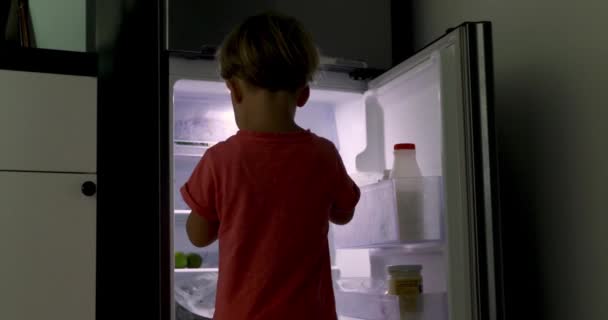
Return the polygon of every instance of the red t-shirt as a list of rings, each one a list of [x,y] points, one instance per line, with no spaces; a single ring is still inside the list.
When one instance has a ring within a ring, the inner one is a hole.
[[[209,220],[220,221],[219,236],[219,273],[215,316],[215,320],[312,320],[337,320],[332,283],[328,242],[329,218],[330,212],[348,212],[354,208],[359,199],[359,190],[347,174],[337,150],[331,142],[308,131],[274,134],[240,130],[235,136],[208,149],[195,169],[190,179],[181,189],[182,196],[192,210]]]

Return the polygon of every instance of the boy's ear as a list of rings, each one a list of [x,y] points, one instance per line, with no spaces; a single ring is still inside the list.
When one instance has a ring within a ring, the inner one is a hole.
[[[303,107],[306,103],[308,100],[310,96],[310,88],[307,84],[306,86],[299,90],[298,89],[296,100],[296,105],[299,107]]]
[[[243,98],[243,94],[242,89],[239,83],[234,79],[228,79],[230,80],[226,80],[226,85],[230,91],[231,93],[232,99],[237,103],[241,103]]]

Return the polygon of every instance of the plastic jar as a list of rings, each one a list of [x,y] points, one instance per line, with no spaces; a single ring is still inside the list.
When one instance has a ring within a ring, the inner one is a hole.
[[[426,227],[428,223],[425,222],[424,189],[424,183],[419,166],[416,159],[416,145],[412,143],[400,143],[394,145],[394,155],[393,168],[390,176],[393,180],[396,194],[396,199],[398,219],[398,227],[399,233],[398,237],[400,241],[418,241],[424,238],[427,233]]]
[[[421,265],[392,265],[387,268],[389,276],[388,277],[388,294],[399,296],[399,301],[401,316],[404,320],[404,313],[409,312],[415,312],[419,310],[419,297],[423,290],[423,281],[421,273],[422,267]]]
[[[393,167],[389,177],[396,178],[419,177],[421,176],[421,171],[418,165],[416,158],[416,148],[415,144],[409,143],[400,143],[394,145],[394,154]]]

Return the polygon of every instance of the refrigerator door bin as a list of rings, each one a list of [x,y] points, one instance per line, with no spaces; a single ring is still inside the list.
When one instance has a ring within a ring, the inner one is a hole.
[[[341,316],[345,316],[358,319],[371,320],[398,320],[402,319],[400,313],[399,300],[397,296],[378,293],[364,293],[335,291],[337,313]],[[404,314],[403,319],[422,320],[448,320],[447,301],[447,293],[424,293],[419,297],[416,311],[403,311]]]
[[[353,318],[369,320],[400,320],[399,309],[399,301],[397,296],[388,295],[379,293],[345,292],[339,290],[335,292],[336,305],[337,313],[342,316],[353,317]]]
[[[354,218],[349,224],[342,226],[334,225],[334,242],[337,248],[373,248],[415,243],[442,241],[443,228],[442,215],[443,210],[442,187],[442,177],[415,177],[384,180],[361,188],[361,198],[355,210]]]

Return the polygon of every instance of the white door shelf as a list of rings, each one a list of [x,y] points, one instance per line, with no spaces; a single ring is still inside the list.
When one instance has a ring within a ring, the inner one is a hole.
[[[361,198],[355,210],[354,218],[349,224],[342,226],[334,225],[334,240],[337,248],[370,248],[387,247],[405,244],[442,241],[443,225],[443,202],[441,177],[416,177],[384,180],[377,183],[361,187]]]
[[[178,140],[174,140],[174,156],[181,157],[179,156],[186,157],[195,157],[200,158],[205,152],[208,148],[218,143],[211,141],[194,141]]]
[[[217,268],[186,268],[182,269],[175,269],[175,272],[178,273],[188,273],[193,274],[209,272],[218,272],[219,269]]]
[[[175,273],[174,274],[174,278],[175,282],[179,283],[184,281],[188,281],[192,279],[197,276],[202,275],[206,273],[218,273],[218,268],[190,268],[188,269],[174,269]]]
[[[341,316],[345,316],[358,319],[373,320],[400,320],[399,298],[396,296],[379,293],[344,292],[337,290],[335,293],[337,313]],[[419,298],[417,305],[417,310],[413,312],[404,311],[405,319],[428,320],[448,320],[447,307],[447,295],[444,293],[424,293]]]

